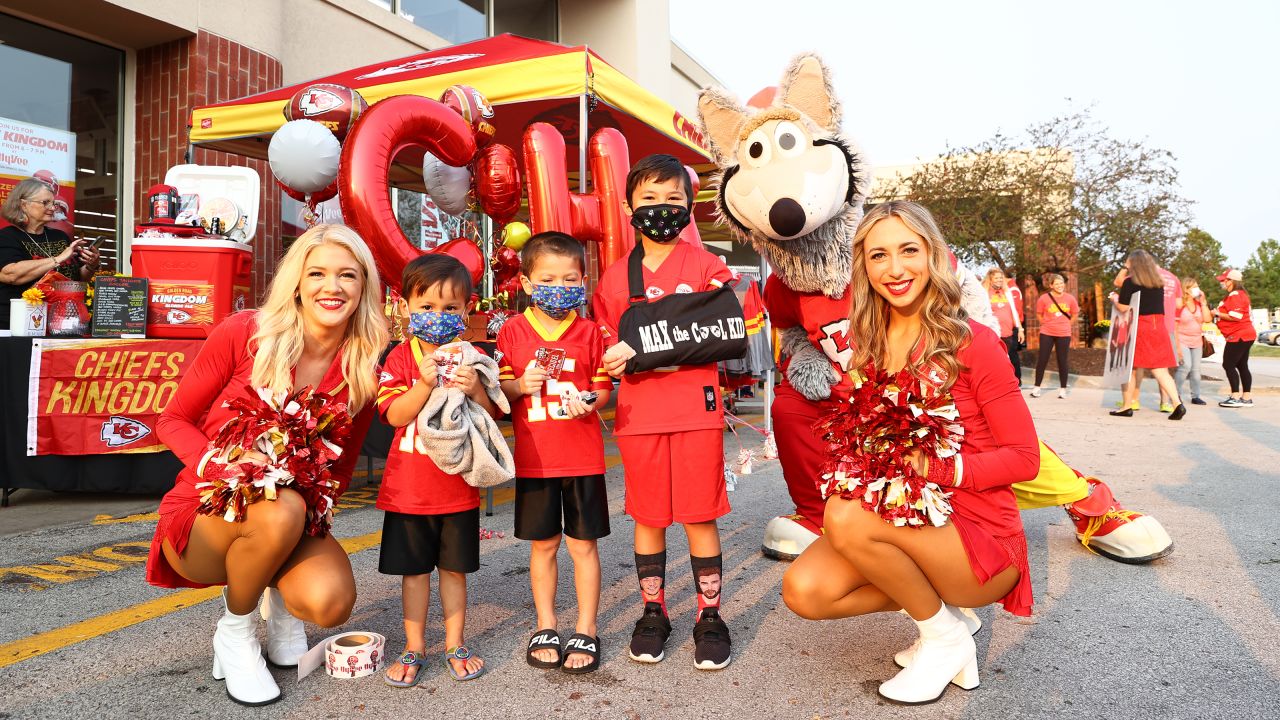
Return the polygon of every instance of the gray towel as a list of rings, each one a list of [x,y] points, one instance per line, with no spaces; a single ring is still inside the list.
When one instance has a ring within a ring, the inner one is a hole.
[[[513,457],[495,420],[477,403],[457,388],[441,387],[432,392],[426,404],[415,420],[417,427],[415,443],[417,450],[428,455],[443,472],[462,475],[465,482],[474,487],[487,488],[513,480],[515,472]],[[498,366],[495,361],[477,350],[469,343],[463,342],[459,366],[466,365],[474,367],[489,398],[504,414],[510,412],[510,406],[500,387]]]

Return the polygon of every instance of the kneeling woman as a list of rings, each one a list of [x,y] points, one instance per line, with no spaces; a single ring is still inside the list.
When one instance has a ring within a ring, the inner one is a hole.
[[[355,232],[343,226],[318,225],[298,238],[281,261],[262,310],[231,315],[213,330],[158,423],[157,434],[186,465],[163,500],[146,572],[149,583],[164,587],[201,587],[224,584],[225,612],[213,637],[213,677],[226,680],[227,695],[241,704],[260,705],[276,701],[281,694],[263,660],[253,613],[262,598],[262,614],[267,620],[267,658],[276,666],[294,666],[308,647],[302,620],[330,628],[348,620],[357,593],[348,556],[331,533],[303,534],[308,511],[302,495],[290,488],[280,488],[275,501],[261,500],[245,507],[242,519],[230,522],[221,515],[200,514],[202,477],[211,454],[211,441],[235,412],[225,406],[226,401],[255,399],[250,386],[279,392],[310,387],[347,405],[354,422],[331,473],[339,484],[338,495],[345,491],[370,421],[377,388],[376,362],[388,339],[382,309],[381,286],[370,250]],[[250,452],[244,461],[265,464],[266,456]]]
[[[1032,601],[1023,528],[1010,484],[1035,478],[1039,463],[1038,443],[1031,417],[1008,366],[1006,348],[989,328],[967,319],[960,307],[960,288],[950,268],[944,240],[928,210],[914,203],[891,201],[869,210],[854,236],[850,336],[856,343],[852,365],[869,377],[879,368],[900,384],[917,381],[952,396],[964,431],[961,453],[941,460],[916,453],[908,458],[919,474],[951,492],[952,512],[942,526],[899,527],[863,506],[862,488],[830,487],[825,509],[825,533],[796,560],[783,579],[783,597],[790,609],[808,619],[833,619],[903,609],[921,630],[919,643],[895,658],[905,669],[879,687],[881,696],[902,703],[926,703],[938,699],[951,681],[969,690],[978,684],[975,644],[960,608],[975,608],[999,601],[1013,614],[1030,615]]]

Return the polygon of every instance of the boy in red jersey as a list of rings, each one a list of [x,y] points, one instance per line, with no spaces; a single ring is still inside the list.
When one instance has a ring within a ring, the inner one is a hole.
[[[523,248],[520,283],[534,305],[504,324],[497,338],[502,389],[511,403],[515,438],[516,493],[515,506],[515,537],[530,541],[530,580],[539,628],[530,639],[525,658],[532,667],[547,668],[562,666],[565,673],[582,674],[598,669],[600,654],[597,621],[601,579],[597,540],[609,534],[603,439],[596,409],[606,403],[613,384],[603,368],[603,340],[598,325],[579,316],[575,309],[585,303],[585,251],[575,238],[555,231],[536,234]],[[563,533],[573,562],[579,615],[575,629],[561,652],[554,601],[558,582],[557,555]],[[584,402],[580,394],[594,390],[596,398]]]
[[[419,679],[425,651],[425,626],[430,594],[430,572],[439,568],[439,591],[446,632],[446,662],[455,680],[469,680],[482,673],[484,662],[465,647],[466,574],[479,570],[479,493],[458,475],[445,473],[416,445],[416,418],[438,386],[441,374],[432,355],[439,346],[450,342],[465,330],[471,279],[463,264],[446,254],[420,256],[407,265],[402,276],[403,308],[425,330],[393,349],[381,371],[377,408],[385,421],[396,428],[376,506],[386,511],[378,572],[401,576],[406,648],[399,660],[388,668],[384,680],[393,687],[412,687]],[[457,366],[448,384],[461,390],[492,415],[496,413],[473,366]]]
[[[712,567],[719,573],[722,563],[717,519],[730,511],[723,474],[723,408],[720,403],[716,365],[679,366],[624,375],[626,357],[617,344],[619,319],[629,306],[627,262],[617,262],[604,271],[592,304],[606,339],[605,370],[621,379],[614,428],[625,471],[626,510],[635,520],[635,557],[645,610],[633,633],[628,655],[636,662],[661,662],[671,629],[665,605],[666,528],[674,522],[684,524],[695,578]],[[651,301],[668,294],[709,291],[732,279],[727,266],[715,256],[677,238],[689,221],[693,198],[691,182],[681,162],[669,155],[651,155],[638,162],[627,175],[627,205],[644,251],[643,276],[646,297]],[[698,616],[694,629],[696,668],[710,670],[726,667],[731,660],[729,629],[719,616],[720,594],[698,594]]]

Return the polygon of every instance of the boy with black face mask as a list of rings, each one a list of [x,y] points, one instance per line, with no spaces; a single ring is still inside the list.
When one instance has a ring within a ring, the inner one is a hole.
[[[626,355],[618,344],[618,321],[629,305],[628,262],[616,262],[604,271],[592,303],[605,337],[604,369],[620,382],[614,428],[625,471],[625,510],[635,521],[635,556],[644,609],[630,640],[629,656],[638,662],[657,663],[665,657],[664,645],[671,631],[665,604],[666,528],[674,522],[683,523],[689,543],[694,576],[721,570],[721,548],[716,520],[730,511],[723,474],[723,408],[720,402],[716,364],[679,366],[625,375]],[[693,198],[692,183],[681,161],[669,155],[651,155],[638,162],[627,175],[627,206],[644,252],[643,285],[648,302],[669,294],[711,291],[731,280],[731,273],[719,258],[678,238],[690,221]],[[731,662],[729,629],[719,616],[720,593],[698,594],[698,614],[694,629],[696,668],[707,670],[721,669]]]

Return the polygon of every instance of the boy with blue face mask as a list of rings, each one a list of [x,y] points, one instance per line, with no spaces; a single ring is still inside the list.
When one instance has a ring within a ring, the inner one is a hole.
[[[439,253],[416,258],[407,265],[402,276],[402,310],[407,311],[413,336],[390,352],[380,372],[377,408],[384,421],[396,428],[376,506],[385,512],[379,567],[381,574],[402,575],[402,603],[406,636],[405,653],[388,667],[384,681],[395,688],[411,687],[417,683],[424,663],[426,619],[430,594],[430,573],[437,568],[447,650],[445,660],[455,680],[470,680],[482,673],[484,662],[464,645],[466,575],[479,569],[479,492],[459,475],[443,472],[415,441],[417,418],[434,391],[445,386],[458,388],[493,416],[497,414],[473,366],[459,365],[449,373],[436,364],[435,351],[464,333],[472,281],[469,273],[459,260]]]
[[[501,387],[511,403],[514,429],[516,474],[515,537],[530,541],[530,579],[539,628],[529,640],[525,658],[530,666],[547,669],[560,667],[568,674],[593,672],[599,665],[600,645],[596,627],[601,583],[597,540],[609,534],[603,439],[596,408],[606,403],[613,384],[603,368],[603,338],[597,325],[579,316],[575,310],[585,302],[585,251],[575,238],[559,232],[541,232],[523,247],[520,282],[534,305],[504,324],[497,338]],[[563,533],[573,561],[579,611],[575,631],[561,647],[554,601],[558,579],[556,558]]]

